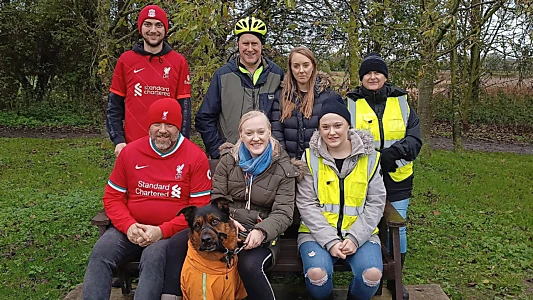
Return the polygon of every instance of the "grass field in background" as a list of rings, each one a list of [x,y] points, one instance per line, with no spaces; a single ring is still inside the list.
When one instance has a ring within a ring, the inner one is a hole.
[[[90,251],[97,238],[97,229],[89,224],[91,217],[102,208],[101,198],[107,178],[114,162],[114,157],[110,142],[106,139],[74,139],[66,140],[32,139],[10,139],[2,138],[0,143],[0,250],[2,258],[0,262],[0,299],[60,299],[77,283],[82,282],[85,268]]]
[[[422,157],[416,167],[415,191],[408,214],[409,245],[405,280],[410,284],[429,283],[438,283],[452,299],[527,299],[533,299],[533,155],[468,152],[458,154],[436,150],[430,158]]]
[[[523,155],[467,152],[463,153],[435,151],[431,157],[422,157],[416,164],[415,192],[408,215],[409,251],[405,273],[405,283],[410,284],[438,283],[452,299],[533,299],[533,184],[533,155]],[[0,299],[60,299],[75,285],[82,282],[89,253],[97,237],[97,229],[89,224],[91,217],[102,208],[101,198],[106,181],[114,162],[111,143],[106,139],[14,139],[0,138],[0,292]],[[346,276],[335,275],[336,284],[346,283]]]

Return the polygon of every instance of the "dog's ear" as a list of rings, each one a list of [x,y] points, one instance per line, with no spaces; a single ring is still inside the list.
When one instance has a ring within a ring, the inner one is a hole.
[[[194,221],[195,211],[196,213],[197,207],[195,206],[189,206],[182,208],[177,214],[178,217],[181,213],[182,214],[185,216],[186,221],[190,224]]]
[[[211,204],[212,204],[216,206],[225,213],[229,215],[229,203],[228,199],[222,198],[219,198],[211,200]]]

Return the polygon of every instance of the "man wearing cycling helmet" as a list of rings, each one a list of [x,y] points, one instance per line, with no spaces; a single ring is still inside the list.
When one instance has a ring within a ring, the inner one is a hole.
[[[234,28],[234,33],[237,37],[239,55],[217,70],[214,75],[208,90],[195,119],[196,129],[200,133],[206,148],[212,158],[219,158],[219,146],[226,142],[235,143],[238,138],[238,124],[242,115],[252,110],[261,110],[270,118],[273,111],[274,95],[283,79],[283,70],[272,61],[261,55],[267,31],[265,23],[261,20],[254,17],[247,17],[238,21]],[[274,106],[279,110],[279,104]]]

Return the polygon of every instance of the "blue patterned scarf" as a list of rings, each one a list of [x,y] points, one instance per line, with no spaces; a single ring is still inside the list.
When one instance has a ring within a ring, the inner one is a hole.
[[[266,170],[270,164],[272,159],[272,146],[270,142],[269,142],[266,148],[261,155],[254,158],[252,156],[248,149],[245,146],[242,142],[239,149],[239,165],[243,170],[247,174],[254,176],[256,176],[260,174]]]

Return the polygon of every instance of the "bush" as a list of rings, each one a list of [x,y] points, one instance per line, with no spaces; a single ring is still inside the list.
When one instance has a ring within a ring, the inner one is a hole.
[[[533,119],[533,110],[530,109],[533,107],[533,96],[529,95],[512,95],[499,91],[498,93],[489,95],[483,95],[478,103],[471,103],[469,110],[469,117],[468,119],[470,123],[485,124],[496,124],[519,125],[531,126],[530,120]],[[452,121],[452,109],[450,99],[443,95],[439,94],[435,96],[433,103],[433,111],[435,116],[435,120],[440,121]]]
[[[53,95],[51,98],[37,103],[33,103],[29,106],[21,109],[0,112],[0,124],[8,126],[24,126],[29,127],[52,126],[87,126],[100,124],[102,118],[101,109],[88,105],[84,105],[83,99],[72,99],[68,100],[66,96]]]

